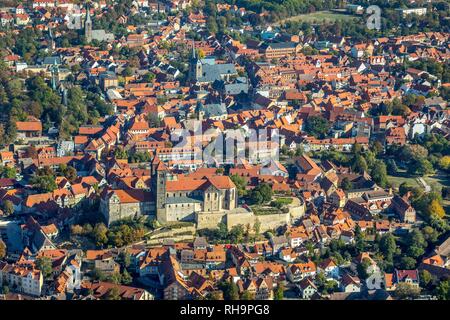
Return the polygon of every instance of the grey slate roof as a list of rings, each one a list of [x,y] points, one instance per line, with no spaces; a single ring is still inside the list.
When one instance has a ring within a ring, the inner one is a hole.
[[[169,197],[166,199],[166,203],[169,204],[177,204],[194,203],[202,203],[202,201],[201,200],[189,197],[185,197],[184,196],[180,197]]]
[[[225,104],[221,103],[222,104],[209,104],[205,106],[205,115],[208,117],[216,117],[220,116],[225,115],[227,114],[227,110]]]
[[[246,83],[234,83],[232,84],[226,84],[224,87],[224,92],[229,95],[236,95],[242,93],[240,92],[248,93],[248,84]]]
[[[53,57],[45,57],[43,61],[43,64],[46,65],[52,65],[56,64],[59,65],[61,64],[61,61],[60,57],[56,56],[51,56]]]
[[[224,76],[229,75],[233,75],[237,74],[237,72],[234,64],[216,64],[212,65],[208,64],[203,64],[202,67],[203,76],[197,79],[200,82],[213,82],[217,80],[221,80],[223,75]]]
[[[273,49],[281,49],[294,48],[298,45],[296,43],[292,42],[280,42],[276,43],[269,43],[268,46],[269,47]]]

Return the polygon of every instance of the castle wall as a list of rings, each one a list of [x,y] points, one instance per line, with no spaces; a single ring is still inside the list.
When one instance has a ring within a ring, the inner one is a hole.
[[[202,210],[202,206],[201,203],[178,203],[176,204],[166,204],[165,208],[166,214],[166,221],[170,222],[171,221],[195,221],[194,213]]]
[[[109,203],[102,201],[100,209],[102,212],[108,225],[116,221],[132,217],[132,218],[137,217],[143,215],[149,215],[155,211],[155,207],[153,202],[131,203]]]
[[[305,205],[298,199],[294,198],[294,202],[288,206],[289,211],[286,213],[263,215],[256,215],[252,212],[232,212],[228,211],[217,213],[210,213],[204,212],[196,214],[195,218],[197,225],[197,229],[215,229],[221,221],[222,222],[226,223],[228,231],[235,226],[240,224],[245,226],[249,224],[252,229],[258,220],[260,224],[260,232],[264,232],[268,230],[277,228],[281,226],[288,225],[292,222],[302,217],[305,213]]]
[[[304,202],[303,202],[298,198],[293,198],[294,200],[292,204],[288,205],[289,213],[291,217],[292,221],[295,221],[304,216],[304,215],[306,211],[306,206]]]
[[[217,228],[217,227],[220,222],[225,222],[226,217],[227,213],[221,212],[223,213],[198,213],[195,215],[195,219],[197,224],[197,229],[213,229]]]
[[[227,227],[229,230],[234,226],[241,224],[245,226],[249,224],[252,229],[258,220],[260,224],[260,232],[264,232],[268,230],[277,228],[285,225],[290,224],[290,217],[289,213],[285,213],[265,215],[255,215],[252,213],[244,214],[238,213],[240,214],[227,214]]]
[[[215,229],[220,222],[224,222],[229,230],[238,225],[249,225],[252,229],[257,221],[260,221],[260,231],[262,232],[282,226],[290,223],[290,214],[288,213],[265,215],[254,215],[251,211],[246,213],[200,213],[196,215],[197,229]]]

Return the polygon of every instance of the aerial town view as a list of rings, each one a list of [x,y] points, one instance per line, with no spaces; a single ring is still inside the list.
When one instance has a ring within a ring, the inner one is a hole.
[[[44,0],[0,1],[0,306],[4,300],[141,300],[223,301],[304,300],[450,300],[450,32],[450,0]]]

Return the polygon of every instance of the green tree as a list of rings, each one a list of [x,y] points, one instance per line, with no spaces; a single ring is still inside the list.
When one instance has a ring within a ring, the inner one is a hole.
[[[158,115],[154,113],[149,113],[147,119],[148,119],[148,123],[151,129],[152,128],[157,128],[161,127],[161,121]]]
[[[242,224],[238,224],[240,225],[233,226],[230,231],[229,233],[229,237],[228,237],[232,243],[241,243],[243,239],[245,234],[245,230],[243,225]]]
[[[218,301],[219,300],[223,300],[223,293],[221,291],[217,290],[218,291],[209,292],[206,297],[207,300],[214,300]]]
[[[387,261],[392,261],[394,253],[395,253],[397,247],[395,238],[391,233],[387,233],[382,236],[380,240],[380,249]]]
[[[440,234],[437,230],[430,226],[425,226],[422,230],[422,232],[426,241],[429,243],[434,244],[438,242],[438,238]]]
[[[4,200],[3,202],[2,200],[1,207],[2,209],[4,214],[6,214],[8,216],[14,213],[14,205],[12,201],[8,200]]]
[[[407,172],[410,174],[414,174],[424,176],[422,175],[430,174],[434,172],[433,166],[429,160],[421,158],[421,159],[416,160],[412,160],[412,163],[409,164]]]
[[[381,154],[384,150],[384,148],[382,144],[377,140],[372,144],[371,149],[375,154],[377,156]]]
[[[71,166],[66,166],[68,165],[62,167],[61,173],[71,182],[75,181],[76,180],[78,176],[77,172],[75,168]]]
[[[307,118],[305,128],[306,132],[311,135],[317,137],[315,138],[324,139],[331,127],[331,125],[328,120],[320,116],[311,116]]]
[[[370,263],[369,259],[363,259],[363,261],[359,264],[357,265],[357,269],[358,275],[361,279],[365,280],[369,275],[367,272],[367,268],[369,267]]]
[[[5,258],[7,253],[7,248],[5,243],[0,239],[0,260]]]
[[[427,288],[433,281],[433,277],[430,272],[429,272],[426,270],[421,270],[419,276],[420,282],[420,286],[424,288]]]
[[[250,199],[252,203],[256,204],[260,204],[269,202],[272,198],[273,194],[273,192],[270,186],[266,183],[261,183],[252,190],[250,195]]]
[[[132,277],[125,268],[121,276],[121,279],[122,283],[127,285],[132,283],[133,278]]]
[[[90,277],[94,280],[104,281],[108,279],[108,278],[100,269],[94,268],[90,273]]]
[[[382,187],[386,187],[388,185],[386,165],[380,160],[376,160],[374,166],[372,167],[371,174],[373,181],[375,181],[378,185]]]
[[[439,161],[439,166],[442,170],[446,171],[450,171],[450,155],[446,155],[448,156],[443,156]]]
[[[341,182],[341,188],[346,191],[349,190],[351,190],[353,188],[353,184],[351,182],[348,178],[349,177],[344,177]]]
[[[236,186],[238,192],[238,196],[241,197],[245,196],[247,193],[246,188],[247,184],[246,179],[236,174],[233,175],[231,175],[230,178]]]
[[[87,235],[91,235],[93,231],[93,226],[88,223],[87,223],[83,225],[82,230],[82,234]]]
[[[252,191],[250,194],[250,199],[251,203],[256,204],[262,204],[264,201],[263,197],[260,192],[257,192],[253,190]]]
[[[151,83],[153,82],[155,78],[155,74],[151,72],[149,72],[143,76],[143,82],[147,83]]]
[[[220,290],[222,290],[224,299],[225,300],[239,300],[239,295],[238,291],[239,291],[238,287],[234,282],[230,281],[224,281],[218,284]]]
[[[401,151],[399,155],[400,159],[404,160],[405,161],[417,160],[426,159],[428,156],[428,151],[424,146],[417,144],[413,144],[409,145],[406,145],[401,148]]]
[[[400,184],[399,189],[399,195],[403,197],[406,193],[412,190],[412,187],[406,182],[404,182]]]
[[[16,173],[17,175],[16,169],[13,167],[0,167],[0,176],[4,178],[7,178],[12,179],[16,178]]]
[[[417,258],[424,254],[427,243],[423,235],[419,230],[415,229],[409,233],[406,240],[407,248],[407,253],[410,257],[415,258]]]
[[[368,170],[368,166],[366,161],[364,157],[360,155],[357,155],[355,159],[354,163],[352,167],[355,172],[360,173],[367,172]]]
[[[356,248],[358,252],[364,252],[366,248],[365,237],[364,233],[362,231],[358,224],[355,228],[355,248]]]
[[[402,269],[411,270],[415,268],[417,260],[414,258],[407,256],[403,256],[400,260],[400,265]]]
[[[105,298],[108,300],[121,300],[120,291],[118,286],[114,286],[108,293],[107,297]]]
[[[109,281],[115,284],[119,285],[122,281],[122,275],[118,272],[113,272],[108,278]]]
[[[261,223],[257,217],[256,220],[254,224],[253,229],[256,235],[259,235],[260,234],[261,224]]]
[[[294,156],[295,155],[297,157],[303,155],[304,151],[302,146],[297,146],[295,150]]]
[[[218,31],[218,26],[214,16],[210,16],[207,18],[207,22],[206,27],[209,33],[212,34],[216,34]]]
[[[442,206],[437,199],[433,199],[429,205],[428,206],[426,212],[429,218],[434,217],[441,218],[441,219],[445,217],[445,211]]]
[[[420,289],[419,287],[412,284],[406,283],[399,283],[396,288],[395,293],[396,297],[400,299],[413,299],[418,297],[420,293]]]
[[[386,161],[387,171],[388,173],[392,175],[393,175],[397,174],[398,170],[398,168],[396,164],[395,160],[391,159],[389,159]]]
[[[129,66],[127,66],[127,67],[123,69],[122,74],[122,76],[126,77],[130,77],[133,73],[133,69]]]
[[[56,181],[55,180],[54,176],[50,175],[43,175],[41,176],[33,176],[30,181],[31,185],[40,192],[44,193],[51,192],[52,192],[57,189]]]
[[[284,298],[284,289],[285,289],[283,284],[281,283],[279,283],[277,287],[274,291],[274,299],[277,300],[283,300]]]
[[[131,265],[131,254],[126,251],[122,251],[119,256],[120,257],[120,261],[123,268],[126,269]]]
[[[45,279],[47,279],[47,280],[51,278],[53,270],[52,267],[52,262],[50,258],[46,257],[39,257],[38,259],[37,257],[35,264],[37,269],[41,271]]]
[[[436,293],[439,299],[444,300],[450,300],[450,281],[448,280],[443,280],[445,281],[441,281],[436,288]]]
[[[240,299],[243,300],[255,300],[255,294],[247,290],[244,290],[241,295]]]
[[[99,224],[96,224],[92,233],[93,233],[93,236],[95,243],[96,241],[96,245],[101,247],[101,246],[105,245],[108,241],[107,233],[108,231],[107,227],[102,223],[97,223]]]
[[[218,235],[220,239],[226,239],[228,236],[228,232],[227,225],[225,223],[221,222],[218,225]]]

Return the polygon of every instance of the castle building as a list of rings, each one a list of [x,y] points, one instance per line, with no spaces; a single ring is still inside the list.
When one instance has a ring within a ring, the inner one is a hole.
[[[207,213],[217,213],[232,210],[236,208],[237,200],[237,192],[236,187],[229,177],[216,175],[199,178],[194,178],[176,175],[171,175],[164,164],[155,156],[152,162],[152,172],[153,188],[156,192],[155,199],[157,220],[162,223],[177,221],[194,221],[196,213],[202,212]]]
[[[155,211],[155,203],[151,192],[139,189],[106,189],[101,193],[100,210],[104,216],[105,222],[109,225],[114,222],[128,218],[136,218],[143,215],[152,215]]]
[[[156,154],[151,163],[151,191],[139,189],[106,189],[101,193],[100,209],[108,225],[116,221],[127,218],[134,218],[144,215],[155,216],[160,223],[180,221],[195,221],[197,213],[221,213],[233,210],[237,207],[237,188],[228,176],[214,175],[199,178],[172,174]]]

